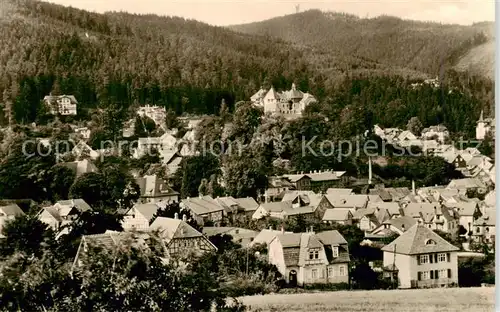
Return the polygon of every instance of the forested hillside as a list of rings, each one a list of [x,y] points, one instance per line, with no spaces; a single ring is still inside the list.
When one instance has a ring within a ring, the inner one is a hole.
[[[446,69],[450,68],[465,54],[472,48],[491,40],[494,36],[494,23],[482,23],[471,26],[445,25],[435,23],[403,20],[395,17],[385,16],[374,18],[361,18],[351,15],[310,10],[305,12],[272,19],[266,21],[242,25],[231,26],[230,28],[244,33],[266,35],[294,43],[301,46],[307,46],[336,55],[340,59],[347,56],[354,56],[371,61],[401,66],[428,73],[434,76],[438,75],[442,68]]]
[[[16,122],[25,123],[36,121],[41,99],[50,93],[75,95],[79,102],[79,118],[86,118],[87,111],[100,105],[117,104],[122,110],[137,104],[153,104],[172,108],[176,113],[213,114],[218,113],[223,98],[231,111],[235,102],[248,99],[261,85],[278,89],[289,88],[294,81],[299,89],[312,93],[321,101],[331,97],[348,81],[354,79],[372,79],[382,76],[399,76],[410,82],[430,77],[423,70],[432,72],[440,61],[435,57],[442,51],[461,51],[489,36],[487,24],[475,25],[478,32],[463,26],[439,26],[416,22],[408,22],[386,17],[373,20],[364,20],[345,15],[324,15],[320,12],[312,11],[245,27],[260,34],[245,34],[183,18],[115,13],[99,14],[33,0],[0,0],[0,103],[4,113],[0,115],[0,124],[4,126],[11,115]],[[478,77],[450,75],[446,72],[442,80],[448,79],[469,97],[479,99],[471,110],[478,114],[481,106],[489,106],[493,101],[491,82]],[[276,34],[258,30],[261,24],[271,29],[276,22]],[[449,55],[448,59],[463,55],[457,52]],[[311,29],[318,29],[322,34],[314,33]]]
[[[91,107],[98,102],[115,102],[127,106],[136,102],[163,105],[174,108],[177,112],[208,113],[216,112],[223,96],[228,104],[232,104],[236,98],[245,98],[257,90],[264,81],[279,87],[289,86],[293,79],[306,90],[310,74],[299,52],[276,40],[266,39],[235,33],[229,30],[179,18],[134,15],[122,13],[98,14],[37,1],[25,0],[0,0],[2,15],[0,22],[0,74],[0,87],[3,103],[9,112],[11,101],[14,117],[19,121],[29,121],[35,118],[37,106],[42,98],[51,91],[75,95],[84,107]]]

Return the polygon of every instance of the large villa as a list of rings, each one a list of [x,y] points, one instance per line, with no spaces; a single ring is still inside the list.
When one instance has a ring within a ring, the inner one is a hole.
[[[272,87],[268,90],[262,88],[250,98],[251,100],[256,106],[263,107],[265,113],[275,113],[284,115],[286,117],[297,117],[301,116],[304,109],[309,105],[317,101],[313,95],[301,91],[296,88],[295,84],[292,84],[291,90],[280,92],[278,92]]]

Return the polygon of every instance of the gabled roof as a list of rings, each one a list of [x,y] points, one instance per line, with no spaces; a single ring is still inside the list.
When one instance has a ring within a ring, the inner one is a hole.
[[[484,214],[475,221],[474,220],[474,225],[479,226],[496,226],[496,209],[487,209]]]
[[[374,209],[378,208],[387,210],[390,215],[401,215],[401,210],[400,206],[398,202],[368,202],[367,208],[370,209]]]
[[[480,180],[476,178],[466,178],[462,179],[457,179],[453,180],[448,184],[447,188],[450,189],[459,189],[480,188],[486,188],[486,185]]]
[[[76,96],[70,95],[49,95],[44,97],[44,101],[49,101],[49,102],[58,100],[59,99],[66,98],[70,99],[70,100],[72,104],[76,104],[78,103],[75,97]]]
[[[460,249],[451,244],[430,229],[422,225],[416,224],[388,245],[383,247],[381,251],[400,253],[398,254],[412,255],[429,253],[448,252],[457,251]]]
[[[196,197],[184,199],[180,202],[187,208],[197,215],[202,215],[217,212],[225,209],[220,205],[210,196],[202,196],[200,197]]]
[[[230,197],[218,197],[215,199],[220,205],[224,207],[224,210],[228,213],[233,213],[238,211],[239,206],[237,202],[235,201],[233,197],[229,196]]]
[[[352,219],[352,213],[348,210],[340,209],[326,209],[322,219],[324,221],[345,221],[349,219],[350,216]]]
[[[259,244],[261,243],[268,244],[278,235],[285,233],[292,233],[290,232],[283,232],[280,230],[262,229],[264,230],[261,230],[250,244],[251,245]]]
[[[134,209],[140,213],[150,222],[152,221],[153,217],[157,212],[159,208],[156,204],[148,203],[144,204],[136,204],[130,209]]]
[[[259,206],[259,204],[254,199],[250,197],[245,197],[247,198],[235,198],[234,200],[240,207],[244,209],[244,211],[255,211]]]
[[[441,204],[437,203],[409,203],[403,210],[405,216],[416,217],[423,217],[427,215],[433,215],[435,211],[436,213],[441,214]]]
[[[173,239],[186,238],[202,237],[204,235],[198,231],[182,220],[170,218],[162,217],[157,217],[154,222],[150,225],[149,229],[152,231],[159,230],[159,234],[161,238],[168,242],[169,242]]]
[[[353,195],[354,193],[352,189],[342,188],[328,188],[325,194],[337,196],[349,195]]]
[[[70,210],[68,209],[74,208],[76,209],[81,213],[92,209],[91,208],[83,199],[71,199],[69,200],[63,200],[59,201],[54,204],[54,208],[57,208],[61,214],[63,210],[69,212]]]
[[[22,210],[18,205],[14,203],[15,204],[4,205],[6,206],[0,206],[0,216],[10,216],[12,217],[21,216],[25,214]]]
[[[455,208],[461,217],[462,216],[473,216],[478,206],[478,203],[473,201],[461,201],[457,203],[445,203],[444,205],[449,208]]]
[[[290,201],[285,201],[287,202],[282,201],[280,202],[270,202],[261,204],[261,206],[265,211],[270,212],[282,212],[288,209],[292,209],[292,202]]]
[[[122,232],[108,231],[102,234],[84,235],[83,234],[81,243],[85,246],[98,247],[108,251],[114,251],[122,245],[128,245],[131,243],[133,247],[143,250],[161,250],[161,255],[166,256],[166,250],[160,238],[158,240],[153,233],[141,232]]]
[[[330,203],[334,208],[354,208],[358,209],[365,208],[368,202],[368,196],[366,195],[353,195],[337,196],[325,194],[324,196]]]
[[[395,227],[401,231],[404,232],[409,229],[417,223],[417,222],[414,218],[407,216],[402,216],[400,217],[388,220],[385,221],[384,224],[389,224]]]
[[[136,183],[139,185],[141,193],[141,197],[153,197],[172,196],[179,195],[179,193],[170,188],[165,180],[162,179],[155,175],[146,175],[136,179]]]

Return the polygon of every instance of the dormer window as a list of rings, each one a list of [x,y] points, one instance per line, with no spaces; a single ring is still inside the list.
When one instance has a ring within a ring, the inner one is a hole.
[[[432,239],[428,239],[425,243],[427,245],[436,245],[436,242],[433,240]]]
[[[338,246],[334,246],[332,249],[332,253],[334,258],[338,257],[339,255],[339,250]]]

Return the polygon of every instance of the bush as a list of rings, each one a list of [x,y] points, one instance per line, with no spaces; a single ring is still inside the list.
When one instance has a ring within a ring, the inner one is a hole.
[[[314,284],[309,284],[304,286],[305,291],[306,290],[312,290],[331,291],[335,291],[346,290],[350,289],[350,285],[347,283],[316,283]]]
[[[222,290],[230,297],[234,297],[247,296],[259,294],[266,294],[279,291],[279,287],[272,281],[267,281],[263,280],[258,276],[254,275],[248,276],[242,276],[232,276],[229,280],[222,284]]]

